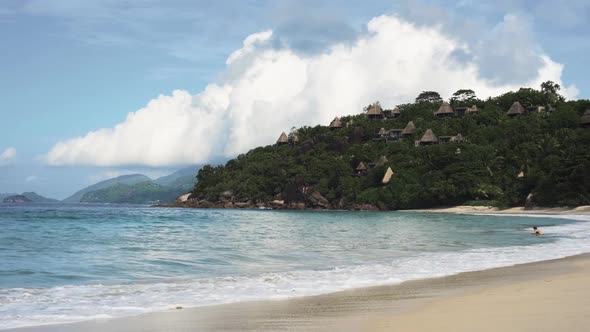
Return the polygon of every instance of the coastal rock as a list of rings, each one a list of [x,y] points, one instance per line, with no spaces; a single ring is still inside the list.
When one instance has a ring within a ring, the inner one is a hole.
[[[223,208],[233,208],[235,207],[233,203],[231,202],[226,202],[223,204]]]
[[[191,194],[192,193],[189,193],[182,195],[179,197],[178,197],[176,201],[179,202],[184,202],[188,201],[189,197]]]
[[[271,203],[272,207],[275,208],[283,208],[284,206],[285,205],[283,200],[273,200]]]
[[[370,204],[356,204],[353,206],[353,210],[362,211],[379,211],[379,208],[374,205]]]
[[[525,201],[524,210],[531,210],[535,207],[534,200],[533,202],[534,195],[533,193],[529,193]]]
[[[288,205],[288,209],[299,210],[303,210],[306,208],[306,204],[303,202],[290,202]]]
[[[252,207],[252,204],[248,202],[237,202],[233,204],[235,208],[248,208]]]
[[[317,191],[314,191],[309,197],[310,204],[314,207],[327,208],[329,207],[329,203],[327,199]]]

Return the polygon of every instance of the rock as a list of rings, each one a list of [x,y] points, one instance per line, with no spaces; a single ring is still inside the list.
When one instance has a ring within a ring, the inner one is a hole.
[[[234,204],[230,202],[226,202],[223,204],[223,208],[234,208]]]
[[[283,200],[273,200],[271,203],[272,207],[275,208],[281,208],[285,206],[283,205],[285,205]]]
[[[192,193],[189,193],[182,195],[175,200],[178,202],[184,202],[188,201],[189,197]]]
[[[361,211],[379,211],[379,208],[373,205],[369,204],[355,204],[353,207],[354,210]]]
[[[534,202],[533,201],[534,194],[533,193],[529,193],[525,201],[524,210],[532,210],[535,206]]]
[[[312,206],[317,207],[324,208],[328,208],[329,204],[328,200],[317,191],[315,191],[309,196],[309,200],[312,205]]]
[[[290,209],[297,210],[304,210],[306,208],[306,204],[303,202],[291,202],[288,204],[288,208]]]
[[[251,204],[247,202],[238,202],[234,203],[234,205],[236,208],[249,208]]]

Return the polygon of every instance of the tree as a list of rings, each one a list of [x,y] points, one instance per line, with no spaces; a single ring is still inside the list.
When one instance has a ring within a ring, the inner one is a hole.
[[[472,100],[476,98],[475,92],[473,90],[469,89],[460,89],[454,93],[452,99],[451,97],[451,102],[455,103],[458,102],[467,102]]]
[[[559,84],[555,83],[552,81],[546,81],[541,84],[541,91],[544,96],[546,100],[547,104],[553,104],[559,101],[563,101],[566,99],[557,92],[561,89],[561,88]]]
[[[434,91],[424,91],[418,95],[415,100],[416,103],[420,103],[425,102],[435,103],[442,102],[442,99],[439,93]]]

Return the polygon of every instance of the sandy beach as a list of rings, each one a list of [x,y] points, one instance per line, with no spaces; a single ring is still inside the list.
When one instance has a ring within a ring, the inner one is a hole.
[[[444,213],[473,214],[524,214],[528,215],[533,214],[544,214],[553,215],[563,214],[586,215],[590,214],[590,206],[586,205],[573,208],[564,207],[548,208],[539,207],[527,210],[523,207],[516,207],[505,209],[500,209],[496,207],[488,206],[458,206],[439,208],[409,210],[403,210],[410,212],[421,212]]]
[[[92,321],[72,324],[44,326],[11,330],[23,332],[120,331],[134,332],[143,331],[435,331],[587,331],[590,318],[590,253],[569,258],[459,274],[452,276],[405,282],[399,285],[364,288],[317,296],[279,300],[240,303],[170,311],[117,319]]]

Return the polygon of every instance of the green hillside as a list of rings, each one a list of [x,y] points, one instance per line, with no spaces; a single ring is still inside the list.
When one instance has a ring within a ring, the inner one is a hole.
[[[140,174],[133,174],[131,175],[126,175],[106,180],[100,182],[80,190],[71,196],[67,198],[62,201],[64,203],[68,203],[73,204],[81,202],[81,199],[86,193],[102,189],[107,188],[117,183],[130,185],[151,180],[147,176]]]
[[[81,197],[81,202],[86,203],[119,203],[142,204],[152,204],[164,202],[173,202],[179,196],[187,192],[182,188],[175,188],[162,186],[150,181],[146,181],[129,185],[121,183],[116,183],[106,188],[88,192]]]
[[[276,206],[284,208],[310,208],[355,209],[363,208],[396,209],[422,208],[460,204],[490,204],[502,206],[522,205],[531,193],[530,202],[544,206],[573,206],[590,204],[590,128],[583,128],[582,123],[589,119],[590,100],[565,101],[558,93],[559,86],[547,81],[540,90],[522,89],[485,100],[477,99],[471,90],[458,90],[446,107],[436,92],[421,93],[414,103],[398,105],[395,110],[386,111],[386,119],[371,119],[384,115],[379,104],[368,107],[363,114],[342,117],[329,126],[304,127],[280,138],[277,144],[254,149],[220,166],[207,165],[198,172],[197,181],[190,201],[184,205],[199,207],[235,207]],[[395,140],[408,126],[409,120],[415,124],[415,131]],[[390,181],[384,181],[384,175],[389,166],[393,172]]]

